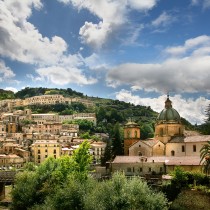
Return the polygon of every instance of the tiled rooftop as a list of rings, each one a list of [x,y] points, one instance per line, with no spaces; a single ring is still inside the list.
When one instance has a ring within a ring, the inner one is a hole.
[[[112,163],[116,164],[119,163],[139,163],[143,162],[141,161],[142,157],[145,161],[146,158],[146,162],[151,163],[164,163],[167,165],[199,165],[200,163],[200,157],[198,156],[191,156],[173,157],[162,156],[152,157],[132,156],[116,156],[116,157]]]
[[[182,143],[189,142],[205,142],[210,141],[210,135],[199,135],[197,136],[190,136],[184,137],[186,136],[180,137],[175,137],[171,139],[169,143],[177,143],[184,142]]]

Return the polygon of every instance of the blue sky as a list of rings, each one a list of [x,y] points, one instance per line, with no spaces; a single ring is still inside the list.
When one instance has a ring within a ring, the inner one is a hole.
[[[210,29],[209,25],[210,15],[210,0],[83,0],[29,0],[25,1],[13,0],[0,0],[0,88],[17,91],[25,87],[50,87],[65,88],[69,87],[88,95],[117,99],[136,104],[150,106],[156,111],[163,109],[166,93],[169,92],[174,108],[178,110],[180,114],[191,122],[201,124],[205,118],[205,108],[210,102]]]

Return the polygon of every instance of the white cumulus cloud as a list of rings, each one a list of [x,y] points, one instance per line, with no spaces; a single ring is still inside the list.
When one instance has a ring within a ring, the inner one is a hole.
[[[61,85],[65,85],[70,83],[74,83],[78,84],[87,85],[96,83],[98,81],[95,79],[90,77],[88,78],[83,74],[82,74],[80,70],[76,68],[64,68],[60,66],[49,66],[51,67],[40,68],[35,71],[38,73],[40,79],[41,78],[45,79],[48,81],[54,83],[52,84]]]
[[[15,93],[19,91],[15,88],[13,87],[7,87],[3,89],[5,90],[9,90]]]
[[[33,64],[50,64],[58,61],[60,56],[66,51],[67,45],[63,39],[59,37],[55,36],[50,39],[47,37],[43,37],[35,27],[35,26],[28,22],[28,19],[32,13],[32,8],[40,9],[42,5],[40,0],[19,1],[15,0],[5,1],[0,1],[0,55],[10,58],[10,59]]]
[[[37,69],[38,76],[31,74],[27,74],[27,78],[29,78],[33,81],[43,81],[46,79],[54,84],[58,84],[62,85],[70,83],[75,83],[83,85],[95,83],[97,80],[85,75],[82,68],[85,66],[83,57],[79,54],[72,55],[67,52],[68,46],[64,39],[58,36],[48,37],[43,36],[34,25],[29,22],[29,17],[32,15],[33,9],[40,10],[43,6],[40,0],[29,0],[25,1],[13,0],[0,0],[0,56],[9,58],[9,59],[34,65]],[[16,76],[13,72],[1,62],[0,65],[0,74],[2,75],[2,79]],[[49,76],[46,74],[52,74]]]
[[[200,5],[201,4],[204,9],[209,8],[210,6],[210,0],[191,0],[192,4],[192,5],[196,6],[194,5]]]
[[[162,27],[160,26],[164,27],[170,24],[174,21],[174,17],[173,17],[166,12],[165,11],[161,13],[160,16],[159,16],[154,20],[153,20],[151,24],[153,25],[151,26],[158,27]]]
[[[11,79],[14,77],[15,77],[15,73],[8,67],[5,65],[4,61],[0,60],[0,81]]]
[[[75,8],[82,9],[86,9],[93,14],[97,16],[100,20],[98,23],[86,22],[80,29],[79,35],[80,33],[83,42],[95,48],[100,49],[106,42],[110,34],[114,33],[117,29],[123,25],[128,23],[129,21],[127,16],[130,10],[136,10],[140,12],[146,11],[151,9],[157,4],[157,0],[120,0],[122,1],[116,0],[85,0],[87,1],[81,0],[57,0],[66,4],[72,4]]]
[[[169,52],[173,55],[169,57],[161,63],[146,63],[148,64],[140,63],[128,63],[122,64],[113,68],[108,71],[106,80],[108,85],[114,87],[120,86],[125,84],[143,89],[147,91],[154,91],[164,93],[168,91],[179,92],[210,92],[210,76],[209,72],[210,66],[210,36],[201,36],[193,39],[187,40],[183,46],[172,47],[168,47],[165,51]],[[177,53],[179,55],[177,58]]]

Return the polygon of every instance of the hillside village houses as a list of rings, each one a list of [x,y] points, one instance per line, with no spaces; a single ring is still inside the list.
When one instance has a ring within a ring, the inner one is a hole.
[[[193,134],[184,130],[179,113],[172,107],[172,103],[168,96],[165,102],[165,107],[159,114],[156,121],[154,138],[144,140],[140,140],[140,128],[136,123],[132,122],[128,122],[124,127],[124,150],[125,156],[117,156],[111,164],[111,168],[112,172],[117,171],[124,171],[126,175],[142,175],[154,173],[157,174],[169,173],[169,172],[174,170],[175,166],[180,166],[189,171],[201,171],[200,156],[200,150],[205,143],[210,140],[210,135],[203,135]]]
[[[30,109],[20,110],[13,110],[14,107],[20,104],[45,104],[70,103],[71,101],[59,95],[51,95],[47,96],[38,96],[23,100],[6,100],[0,101],[0,110],[8,109],[11,112],[0,112],[0,168],[13,166],[18,168],[23,166],[26,162],[31,161],[37,164],[41,163],[48,157],[58,158],[62,155],[72,155],[73,151],[85,140],[79,138],[79,125],[71,124],[63,124],[64,120],[84,119],[92,121],[96,126],[96,117],[95,113],[79,113],[71,115],[59,115],[55,113],[39,114],[33,114]],[[178,112],[172,107],[172,103],[168,96],[165,102],[165,107],[158,116],[156,121],[154,138],[141,140],[141,136],[140,127],[134,122],[129,122],[124,125],[124,156],[116,156],[110,165],[110,172],[120,171],[124,171],[126,175],[138,175],[142,176],[146,174],[157,173],[159,174],[168,173],[178,165],[182,166],[186,170],[201,170],[200,159],[200,148],[210,140],[210,136],[204,135],[192,134],[185,130]],[[91,141],[91,147],[90,152],[94,157],[95,162],[101,159],[105,151],[107,136],[104,134],[96,134],[102,139],[106,141]],[[28,120],[34,123],[24,124],[20,123],[24,120]]]
[[[66,154],[71,155],[72,153],[84,139],[80,139],[78,135],[79,131],[79,125],[75,124],[63,124],[64,121],[69,120],[85,119],[91,121],[96,126],[96,117],[95,113],[78,113],[71,115],[58,115],[57,113],[37,114],[33,114],[30,109],[20,110],[13,109],[18,106],[22,106],[38,104],[55,104],[77,102],[83,103],[86,106],[93,106],[94,103],[85,99],[77,98],[65,98],[60,95],[45,95],[43,96],[38,96],[27,98],[24,100],[19,99],[9,100],[0,100],[0,110],[5,112],[0,112],[0,168],[7,168],[13,166],[19,168],[23,166],[26,162],[31,161],[37,164],[43,162],[46,158],[51,156],[57,158]],[[94,155],[94,160],[100,160],[105,150],[106,144],[105,142],[94,142],[92,139],[90,153]],[[32,123],[26,124],[21,122],[27,120]]]

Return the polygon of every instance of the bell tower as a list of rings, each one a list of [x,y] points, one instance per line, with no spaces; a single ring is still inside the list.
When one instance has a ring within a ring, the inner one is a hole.
[[[128,122],[128,123],[124,125],[124,155],[128,156],[129,154],[129,147],[134,143],[140,140],[140,128],[137,123],[133,122],[129,121],[131,122]]]

